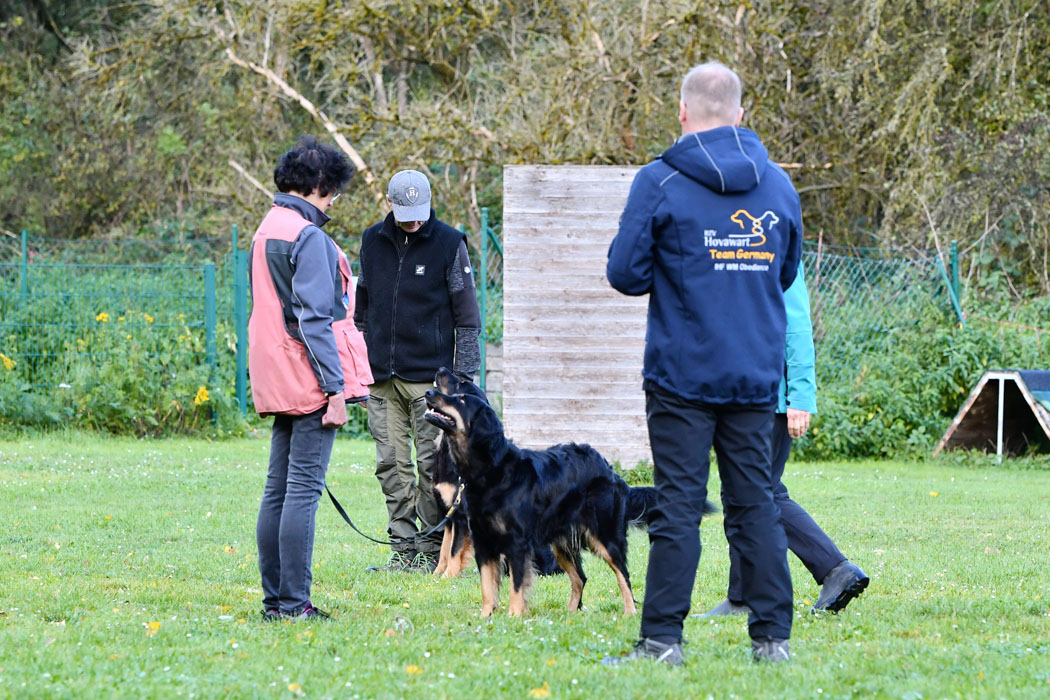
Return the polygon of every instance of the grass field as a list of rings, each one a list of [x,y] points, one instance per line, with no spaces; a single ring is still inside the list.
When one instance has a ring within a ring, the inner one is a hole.
[[[646,664],[609,670],[597,659],[626,650],[637,635],[637,619],[624,619],[612,576],[598,559],[585,555],[588,583],[582,613],[567,613],[568,583],[562,576],[538,581],[525,619],[509,619],[504,608],[482,620],[476,569],[453,581],[417,575],[368,574],[363,568],[386,561],[389,552],[351,532],[325,498],[319,510],[314,573],[314,602],[335,618],[327,623],[262,624],[254,539],[256,511],[265,472],[268,438],[212,443],[196,440],[142,441],[69,434],[0,443],[0,697],[36,697],[587,698],[1033,698],[1050,696],[1050,471],[971,466],[961,462],[789,464],[785,482],[850,557],[873,577],[870,589],[839,616],[809,614],[819,588],[795,559],[791,559],[796,601],[791,664],[756,667],[749,659],[745,620],[687,620],[687,665],[677,670]],[[371,471],[372,445],[364,440],[338,440],[328,481],[361,529],[381,537],[385,524],[383,501]],[[728,558],[719,515],[701,527],[705,547],[694,592],[694,613],[724,598]],[[648,539],[635,532],[630,557],[637,599],[643,599]]]

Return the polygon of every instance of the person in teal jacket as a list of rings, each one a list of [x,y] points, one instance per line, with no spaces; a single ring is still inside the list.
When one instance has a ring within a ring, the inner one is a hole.
[[[781,481],[793,438],[801,437],[809,428],[810,416],[817,412],[816,398],[815,357],[809,299],[801,263],[796,279],[784,294],[787,321],[786,332],[785,375],[781,383],[778,406],[772,437],[772,470],[775,501],[779,507],[789,549],[799,558],[822,588],[813,610],[840,611],[867,587],[870,579],[862,570],[847,559],[807,512],[792,499]],[[743,602],[739,553],[730,545],[730,578],[727,598],[702,617],[749,613],[750,609]],[[726,536],[732,544],[731,531],[733,527],[727,519],[725,523]]]

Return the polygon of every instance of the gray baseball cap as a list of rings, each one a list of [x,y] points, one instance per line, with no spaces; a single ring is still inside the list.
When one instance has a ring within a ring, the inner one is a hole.
[[[399,222],[420,221],[427,221],[430,216],[431,190],[428,180],[424,174],[414,170],[404,170],[397,173],[391,178],[388,189],[388,196],[391,201],[395,220]]]

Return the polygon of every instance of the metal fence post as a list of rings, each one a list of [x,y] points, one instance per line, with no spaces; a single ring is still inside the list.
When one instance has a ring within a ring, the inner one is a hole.
[[[247,413],[247,346],[248,342],[247,327],[247,253],[238,250],[238,229],[235,223],[232,230],[233,247],[234,303],[234,316],[236,340],[236,366],[235,387],[238,406],[243,416]]]
[[[952,281],[949,277],[940,253],[934,255],[937,267],[948,292],[948,295],[960,327],[965,328],[966,326],[965,316],[962,310],[960,301],[955,291]]]
[[[959,254],[957,241],[952,240],[950,246],[950,260],[952,285],[955,297],[961,306],[961,289],[959,271]]]
[[[204,266],[205,306],[205,340],[206,362],[210,366],[213,377],[216,364],[216,303],[215,266],[212,262]]]
[[[27,303],[28,293],[28,276],[29,272],[28,265],[29,260],[28,253],[28,234],[27,230],[22,230],[21,235],[21,275],[20,288],[23,303]]]
[[[488,207],[481,207],[480,235],[480,259],[479,263],[480,291],[480,301],[479,305],[481,326],[479,335],[480,353],[480,378],[479,383],[480,387],[484,392],[486,385],[487,317],[488,276]]]

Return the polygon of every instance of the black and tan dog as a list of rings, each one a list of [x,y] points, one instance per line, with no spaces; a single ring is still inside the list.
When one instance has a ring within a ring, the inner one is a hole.
[[[469,527],[467,499],[461,489],[463,485],[447,440],[442,432],[436,461],[432,477],[433,494],[438,505],[443,512],[447,512],[458,497],[460,501],[445,526],[438,562],[433,573],[448,578],[457,577],[467,567],[474,553]],[[472,395],[488,403],[487,397],[483,390],[471,381],[461,378],[443,366],[435,375],[435,384],[438,391],[447,395],[462,394]],[[533,567],[539,575],[548,575],[561,572],[549,549],[545,547],[536,551]]]
[[[458,496],[460,501],[445,526],[437,565],[433,573],[448,578],[455,578],[465,569],[473,553],[467,515],[468,509],[465,495],[461,492],[462,482],[451,453],[449,440],[441,432],[438,454],[432,477],[433,493],[439,507],[444,513],[449,510]],[[471,394],[488,404],[486,394],[472,382],[463,380],[443,366],[435,375],[435,387],[444,394]]]
[[[597,451],[587,445],[563,444],[540,451],[520,449],[506,438],[499,418],[485,400],[468,393],[451,394],[433,390],[426,393],[427,420],[443,430],[456,466],[465,483],[470,532],[481,577],[483,615],[490,615],[497,605],[502,557],[507,563],[512,584],[508,610],[512,616],[525,613],[526,594],[532,578],[534,554],[541,548],[549,548],[572,584],[568,610],[579,610],[586,578],[582,568],[581,547],[586,547],[608,563],[615,575],[626,614],[636,613],[627,567],[627,524],[635,522],[643,525],[656,500],[655,488],[630,488]]]

